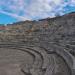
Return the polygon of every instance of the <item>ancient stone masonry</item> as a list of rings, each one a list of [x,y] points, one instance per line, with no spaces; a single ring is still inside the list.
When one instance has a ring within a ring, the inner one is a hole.
[[[1,28],[0,35],[0,75],[75,75],[75,20],[75,13],[71,13],[60,17],[61,16],[54,18],[49,18],[36,21],[26,21],[12,24],[8,24],[8,25],[4,27],[4,31],[3,32]]]

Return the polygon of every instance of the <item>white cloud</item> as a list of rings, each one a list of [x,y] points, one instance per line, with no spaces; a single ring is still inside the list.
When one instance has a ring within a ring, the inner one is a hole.
[[[52,0],[56,5],[60,5],[62,1],[63,0]]]
[[[62,1],[60,0],[55,0],[57,1],[53,0],[35,0],[37,1],[33,0],[33,1],[30,6],[26,8],[26,13],[27,13],[32,17],[38,16],[36,17],[40,16],[42,18],[50,16],[52,17],[53,14],[51,12],[55,10],[57,11],[59,8],[56,10],[55,8],[58,6],[62,6],[61,3],[62,5]]]
[[[2,13],[13,17],[18,19],[19,20],[28,20],[26,19],[30,20],[30,18],[21,16],[14,14],[7,12],[0,10],[0,13]]]
[[[30,19],[39,18],[54,17],[56,13],[59,13],[60,15],[64,14],[63,10],[64,12],[64,7],[68,5],[75,6],[75,0],[70,0],[66,2],[63,0],[7,0],[9,1],[4,0],[0,0],[0,6],[2,9],[0,10],[4,12],[1,13],[4,13],[8,15],[13,16],[13,17],[18,19],[19,17],[21,21],[22,20],[25,19],[23,20]]]
[[[72,6],[75,6],[75,0],[70,0],[69,4]]]

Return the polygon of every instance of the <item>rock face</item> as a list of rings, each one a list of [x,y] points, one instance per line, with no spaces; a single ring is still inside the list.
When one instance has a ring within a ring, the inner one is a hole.
[[[5,26],[3,30],[0,28],[1,29],[0,34],[0,75],[75,75],[75,20],[75,13],[71,13],[63,16],[61,16],[54,18],[49,18],[36,21],[28,21],[20,22]]]

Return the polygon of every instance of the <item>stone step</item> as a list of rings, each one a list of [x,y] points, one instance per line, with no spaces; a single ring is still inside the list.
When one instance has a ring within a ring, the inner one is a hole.
[[[37,51],[42,55],[43,59],[43,64],[42,69],[46,69],[49,63],[49,60],[46,49],[42,47],[43,48],[39,47],[33,47],[35,46],[31,47],[33,49]]]
[[[66,50],[61,47],[57,46],[56,44],[55,47],[56,51],[55,49],[56,54],[57,54],[63,58],[67,64],[71,71],[71,74],[73,75],[75,75],[75,60],[74,56],[71,54]],[[73,73],[74,73],[74,74],[73,74]]]

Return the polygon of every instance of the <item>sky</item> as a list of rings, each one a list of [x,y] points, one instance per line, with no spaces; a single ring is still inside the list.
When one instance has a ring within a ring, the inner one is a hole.
[[[56,16],[57,14],[62,15],[67,14],[65,13],[75,12],[75,0],[0,0],[0,24],[6,24],[20,21],[31,20],[36,20],[45,18],[50,17],[51,17],[51,18]]]

